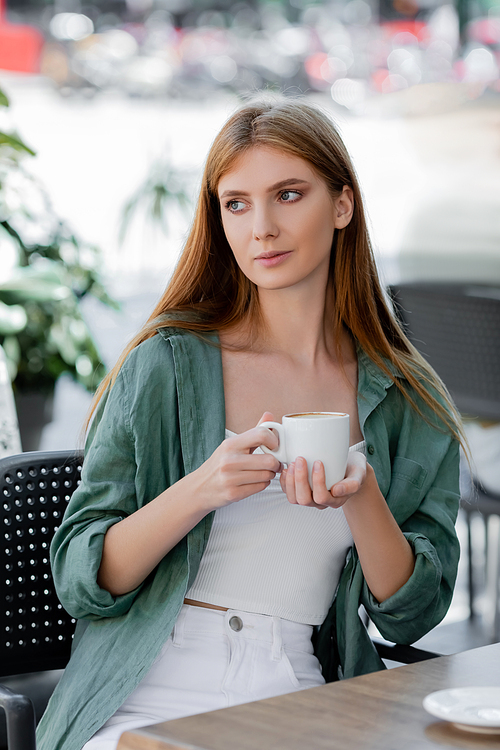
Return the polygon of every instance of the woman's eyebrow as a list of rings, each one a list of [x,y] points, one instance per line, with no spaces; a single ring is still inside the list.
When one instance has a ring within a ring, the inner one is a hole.
[[[298,178],[290,178],[276,183],[271,186],[267,191],[270,192],[280,188],[285,187],[290,185],[309,184],[308,181]]]
[[[290,178],[285,180],[280,181],[272,185],[268,188],[267,192],[272,192],[275,190],[291,185],[310,184],[305,180],[297,178]],[[240,190],[226,190],[220,195],[220,199],[228,197],[247,196],[250,194],[246,191]]]

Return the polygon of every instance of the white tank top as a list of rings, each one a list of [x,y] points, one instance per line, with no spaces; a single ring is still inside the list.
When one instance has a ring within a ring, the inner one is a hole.
[[[240,501],[216,510],[208,542],[195,580],[186,595],[188,598],[230,608],[276,616],[305,624],[318,625],[322,623],[331,605],[348,550],[352,545],[353,539],[342,509],[329,508],[324,510],[290,504],[281,489],[279,479],[275,477],[266,489]],[[364,453],[366,444],[362,442],[350,448]],[[226,438],[234,434],[226,429]]]

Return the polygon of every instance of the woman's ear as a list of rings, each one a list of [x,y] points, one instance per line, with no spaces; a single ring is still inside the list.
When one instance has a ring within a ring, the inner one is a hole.
[[[354,209],[354,198],[352,189],[346,185],[343,188],[342,193],[334,201],[334,212],[335,210],[334,225],[336,229],[343,229],[348,225],[352,217]]]

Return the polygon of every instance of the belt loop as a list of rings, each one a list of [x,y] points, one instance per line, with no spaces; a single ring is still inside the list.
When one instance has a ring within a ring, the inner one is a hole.
[[[280,661],[282,657],[282,637],[281,618],[276,616],[272,616],[272,632],[273,636],[272,649],[272,661]]]

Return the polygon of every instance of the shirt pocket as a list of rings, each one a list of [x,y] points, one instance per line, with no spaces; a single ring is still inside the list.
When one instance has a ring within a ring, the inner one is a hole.
[[[421,464],[413,460],[401,456],[397,456],[393,463],[390,488],[386,498],[389,506],[398,523],[402,523],[417,510],[424,496],[424,485],[428,472]]]

